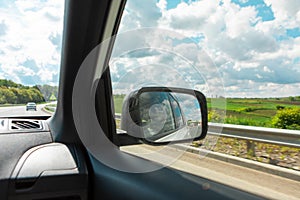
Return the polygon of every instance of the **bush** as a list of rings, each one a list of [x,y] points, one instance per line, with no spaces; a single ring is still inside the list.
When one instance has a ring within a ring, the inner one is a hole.
[[[245,108],[245,112],[250,112],[254,111],[254,109],[249,107],[247,108]]]
[[[284,109],[278,110],[276,114],[273,118],[272,120],[272,124],[275,128],[290,129],[295,129],[300,130],[300,108],[286,108]]]

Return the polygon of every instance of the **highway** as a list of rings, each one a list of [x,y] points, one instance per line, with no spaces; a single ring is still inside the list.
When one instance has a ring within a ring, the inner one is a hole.
[[[17,117],[34,116],[50,116],[52,115],[47,112],[43,111],[42,109],[46,104],[38,104],[37,107],[37,111],[31,111],[33,110],[27,111],[26,110],[26,105],[20,106],[14,106],[4,107],[0,107],[0,117]]]

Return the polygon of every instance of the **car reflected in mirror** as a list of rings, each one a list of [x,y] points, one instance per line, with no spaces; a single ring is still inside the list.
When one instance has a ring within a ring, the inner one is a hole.
[[[121,120],[121,129],[125,131],[127,135],[141,140],[145,143],[156,144],[163,144],[173,142],[182,142],[190,140],[195,140],[202,139],[206,136],[207,130],[207,111],[206,98],[201,92],[194,90],[178,88],[154,87],[144,87],[139,90],[132,92],[124,98]]]

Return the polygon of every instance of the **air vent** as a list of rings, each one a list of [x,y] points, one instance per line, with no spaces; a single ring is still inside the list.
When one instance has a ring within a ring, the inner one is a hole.
[[[41,121],[37,120],[11,120],[11,122],[10,129],[15,130],[31,130],[33,129],[38,130],[43,129]]]

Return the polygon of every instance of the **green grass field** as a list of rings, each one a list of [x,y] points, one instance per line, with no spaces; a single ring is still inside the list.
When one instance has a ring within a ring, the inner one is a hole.
[[[257,98],[253,99],[239,98],[217,99],[207,99],[208,103],[208,108],[210,109],[224,111],[225,109],[226,114],[225,123],[256,126],[272,127],[271,122],[272,118],[277,114],[278,107],[285,108],[300,108],[300,101],[299,97],[290,97],[288,98],[273,98],[263,99]],[[225,107],[223,102],[226,102],[226,107]]]
[[[277,107],[280,106],[286,108],[300,108],[300,97],[286,97],[284,98],[226,98],[228,99],[220,98],[221,99],[215,98],[208,98],[207,100],[208,110],[226,111],[225,123],[234,124],[255,126],[272,127],[271,122],[277,111]],[[122,106],[124,95],[118,95],[114,97],[115,111],[117,113],[122,113]]]

